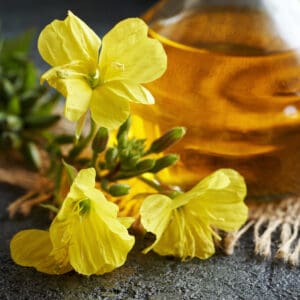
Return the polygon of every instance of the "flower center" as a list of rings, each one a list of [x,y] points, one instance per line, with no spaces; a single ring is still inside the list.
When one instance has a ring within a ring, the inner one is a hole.
[[[100,73],[98,69],[96,69],[96,71],[94,73],[90,74],[87,76],[87,80],[89,84],[92,89],[96,88],[101,82]]]
[[[89,213],[89,212],[91,208],[91,200],[89,198],[85,198],[85,199],[80,200],[79,205],[79,211],[80,215],[84,215],[88,213]]]
[[[101,80],[100,73],[98,69],[95,70],[95,72],[86,74],[74,70],[62,69],[58,69],[56,72],[56,76],[60,79],[66,79],[70,78],[75,79],[83,79],[87,81],[89,85],[92,89],[96,88],[101,82]]]

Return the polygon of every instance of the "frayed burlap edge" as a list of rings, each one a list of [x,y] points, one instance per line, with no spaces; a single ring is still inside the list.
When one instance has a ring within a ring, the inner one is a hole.
[[[278,201],[268,202],[249,202],[249,220],[239,231],[227,234],[223,241],[224,252],[229,255],[233,254],[235,246],[244,234],[251,228],[253,228],[254,242],[254,251],[256,254],[266,258],[272,258],[272,249],[276,248],[276,252],[273,257],[283,260],[283,261],[292,265],[299,266],[300,246],[300,197],[289,197]]]

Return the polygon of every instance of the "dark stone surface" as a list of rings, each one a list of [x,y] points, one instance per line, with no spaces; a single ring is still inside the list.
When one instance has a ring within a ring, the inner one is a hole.
[[[158,256],[153,253],[146,255],[141,254],[142,242],[138,241],[136,246],[130,254],[125,265],[111,273],[100,276],[84,277],[73,272],[60,276],[51,276],[40,273],[31,268],[24,268],[14,264],[9,255],[9,241],[15,232],[29,228],[44,228],[48,226],[47,215],[43,209],[35,209],[32,215],[27,219],[20,218],[10,221],[5,211],[7,204],[21,194],[22,190],[0,183],[0,299],[18,300],[25,299],[143,299],[159,300],[166,299],[260,299],[300,299],[300,269],[287,266],[277,261],[265,261],[253,255],[253,244],[249,233],[241,242],[233,256],[228,257],[218,253],[210,259],[203,261],[195,259],[183,263],[178,260]]]
[[[140,240],[131,253],[125,265],[111,273],[101,276],[83,277],[73,272],[62,276],[50,276],[39,273],[31,268],[23,268],[14,264],[10,258],[9,251],[9,241],[15,233],[22,229],[33,228],[46,228],[48,224],[47,213],[41,209],[35,209],[32,215],[28,218],[18,218],[14,220],[9,220],[4,208],[23,191],[0,183],[0,299],[18,300],[27,299],[146,299],[154,300],[165,299],[271,299],[300,299],[300,268],[293,268],[276,261],[265,261],[253,255],[253,244],[250,233],[242,240],[234,255],[230,257],[218,254],[206,261],[196,259],[183,263],[177,260],[164,258],[151,253],[146,256],[140,253],[142,246]],[[144,0],[95,0],[76,1],[70,0],[18,0],[0,0],[0,18],[2,22],[2,28],[6,35],[13,35],[29,27],[35,27],[38,31],[55,18],[63,19],[69,8],[88,23],[97,33],[102,34],[122,18],[138,15],[156,1]],[[34,50],[36,61],[42,62]]]

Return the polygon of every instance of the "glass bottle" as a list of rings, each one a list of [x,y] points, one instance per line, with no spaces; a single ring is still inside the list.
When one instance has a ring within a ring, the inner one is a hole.
[[[204,176],[219,168],[234,168],[246,178],[249,196],[277,195],[300,192],[300,15],[300,0],[170,0],[159,2],[145,14],[144,18],[150,27],[150,35],[160,40],[163,44],[168,55],[168,69],[160,79],[147,85],[156,98],[156,105],[150,106],[134,105],[133,111],[136,116],[136,131],[143,130],[153,138],[175,126],[186,126],[187,136],[170,150],[180,154],[182,160],[167,174],[162,174],[163,179],[174,184],[180,184],[188,188],[197,182]]]

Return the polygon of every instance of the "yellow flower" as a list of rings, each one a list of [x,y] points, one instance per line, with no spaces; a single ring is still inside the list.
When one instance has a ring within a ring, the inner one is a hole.
[[[219,235],[213,230],[216,228],[226,231],[232,231],[236,230],[246,221],[248,210],[243,201],[246,194],[246,186],[243,178],[236,171],[229,169],[221,169],[204,179],[192,189],[186,193],[179,195],[172,199],[164,195],[152,195],[146,198],[141,208],[141,223],[147,231],[155,234],[156,240],[152,245],[144,250],[144,254],[152,249],[160,255],[170,255],[180,257],[183,259],[197,257],[204,260],[214,254],[215,250],[213,236],[220,239]]]
[[[44,28],[39,37],[38,48],[43,59],[53,67],[41,77],[42,83],[45,79],[53,87],[59,91],[66,97],[65,116],[72,121],[78,121],[90,109],[93,120],[98,124],[111,129],[117,127],[127,119],[130,110],[129,101],[146,104],[154,104],[154,99],[149,91],[140,84],[151,82],[161,76],[165,72],[167,59],[165,52],[159,41],[147,37],[148,26],[139,18],[131,18],[123,20],[104,36],[101,47],[101,40],[85,23],[69,11],[67,18],[63,21],[56,20]],[[102,51],[99,56],[100,46]]]
[[[95,170],[91,168],[80,171],[75,179],[67,196],[59,212],[51,224],[49,232],[40,230],[27,230],[17,233],[13,238],[11,242],[11,256],[16,263],[23,266],[30,266],[34,267],[39,271],[50,274],[62,274],[73,269],[79,273],[84,275],[101,274],[108,272],[124,264],[128,253],[134,245],[134,237],[129,235],[125,225],[131,226],[129,218],[117,219],[118,209],[116,205],[106,200],[104,196],[99,190],[95,189]]]

